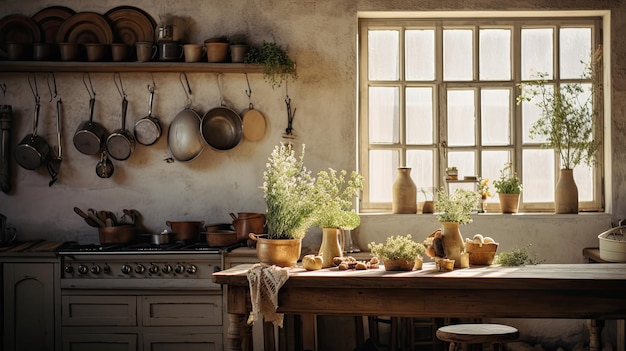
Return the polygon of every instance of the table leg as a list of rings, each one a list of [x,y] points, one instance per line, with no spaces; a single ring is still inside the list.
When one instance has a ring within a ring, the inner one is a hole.
[[[589,347],[589,351],[601,351],[601,335],[605,322],[604,320],[596,320],[588,319],[587,322],[587,326],[589,330],[590,336]]]
[[[251,338],[252,332],[251,326],[248,325],[246,315],[240,314],[229,314],[229,324],[227,334],[227,350],[234,351],[252,351],[252,342]]]

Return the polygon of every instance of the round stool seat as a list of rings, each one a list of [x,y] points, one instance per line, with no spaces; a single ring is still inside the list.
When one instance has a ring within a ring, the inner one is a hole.
[[[519,337],[519,331],[515,328],[510,326],[498,324],[459,324],[455,325],[450,325],[439,328],[436,333],[438,339],[456,344],[462,343],[467,344],[496,343],[503,343],[515,340]]]

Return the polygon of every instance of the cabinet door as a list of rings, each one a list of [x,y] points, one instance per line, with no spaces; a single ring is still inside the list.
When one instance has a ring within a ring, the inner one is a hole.
[[[138,351],[137,344],[137,334],[95,334],[82,333],[80,334],[65,334],[63,338],[63,350],[66,351]]]
[[[189,351],[222,351],[222,334],[185,334],[187,333],[174,334],[160,333],[158,334],[144,333],[144,344],[143,351],[178,351],[182,350]]]
[[[143,296],[143,326],[203,326],[222,325],[222,295],[206,295],[202,296]]]
[[[4,268],[4,331],[5,339],[3,348],[7,351],[54,350],[55,321],[54,310],[54,263],[5,263]]]
[[[137,326],[137,316],[136,309],[137,300],[135,296],[88,296],[62,296],[62,322],[64,326]]]

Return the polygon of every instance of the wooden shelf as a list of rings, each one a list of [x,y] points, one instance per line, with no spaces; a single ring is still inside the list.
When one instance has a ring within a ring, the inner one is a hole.
[[[65,61],[61,62],[53,61],[0,61],[0,72],[10,73],[19,72],[80,72],[101,73],[124,72],[148,72],[157,73],[170,72],[223,73],[263,73],[263,66],[258,64],[220,63],[212,63],[200,62],[196,63],[176,62],[87,62]]]

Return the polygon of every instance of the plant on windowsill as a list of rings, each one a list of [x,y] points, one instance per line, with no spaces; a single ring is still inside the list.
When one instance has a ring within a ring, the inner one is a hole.
[[[421,269],[423,260],[423,255],[426,249],[423,243],[414,242],[410,233],[405,235],[397,235],[388,237],[384,243],[379,243],[371,242],[368,246],[372,256],[384,262],[385,270],[389,271],[394,270],[402,270],[409,271],[414,269],[417,270]]]
[[[260,48],[251,46],[247,54],[244,62],[250,64],[261,64],[264,68],[263,74],[266,81],[270,84],[273,89],[281,86],[282,84],[290,79],[295,80],[297,77],[295,64],[289,57],[286,51],[281,46],[274,42],[267,42],[265,40]]]
[[[419,189],[419,192],[423,195],[424,199],[422,203],[422,213],[425,214],[430,214],[434,213],[434,203],[432,191],[428,188],[423,187]]]
[[[600,98],[602,85],[599,80],[601,68],[602,48],[598,47],[587,64],[583,62],[584,68],[580,83],[572,83],[562,84],[559,89],[555,89],[553,85],[547,83],[548,73],[538,73],[538,79],[534,82],[519,84],[521,92],[517,99],[518,104],[525,102],[534,102],[541,110],[541,116],[531,127],[529,135],[532,139],[541,140],[545,148],[553,149],[560,158],[561,170],[555,193],[555,213],[578,213],[578,190],[573,177],[573,169],[583,163],[590,166],[594,165],[596,153],[602,143],[594,133],[599,112],[599,104],[593,102]],[[589,90],[584,85],[590,85]]]
[[[507,163],[504,168],[500,170],[500,178],[493,181],[494,188],[498,194],[502,213],[517,213],[519,204],[519,198],[523,187],[521,181],[517,176],[517,174],[513,171],[511,163]]]

